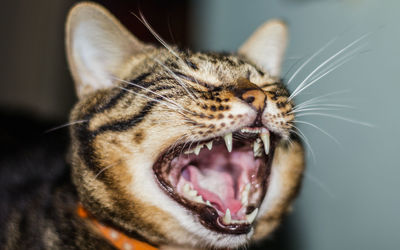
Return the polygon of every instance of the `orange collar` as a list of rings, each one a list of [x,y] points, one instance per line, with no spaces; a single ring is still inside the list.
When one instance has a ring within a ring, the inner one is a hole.
[[[158,249],[146,243],[133,239],[118,231],[102,224],[91,216],[86,209],[85,210],[81,204],[79,204],[77,209],[77,213],[79,217],[90,220],[95,226],[98,230],[112,245],[118,249],[123,250],[156,250]]]

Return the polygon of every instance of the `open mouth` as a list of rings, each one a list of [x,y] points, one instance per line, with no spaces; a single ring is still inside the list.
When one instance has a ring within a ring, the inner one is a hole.
[[[245,127],[236,132],[227,134],[223,137],[218,137],[205,141],[199,141],[173,146],[160,156],[153,168],[160,185],[173,199],[187,208],[198,217],[200,222],[209,229],[222,233],[237,234],[245,234],[250,232],[252,224],[257,216],[259,208],[267,191],[272,160],[276,142],[278,137],[263,127]]]

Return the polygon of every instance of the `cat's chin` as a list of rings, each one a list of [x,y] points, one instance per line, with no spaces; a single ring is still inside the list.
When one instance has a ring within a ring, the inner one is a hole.
[[[173,145],[160,155],[153,167],[154,172],[161,188],[172,198],[191,212],[203,226],[218,233],[238,235],[247,234],[251,231],[260,207],[267,192],[275,146],[279,138],[263,127],[246,127],[222,137],[216,137],[209,140],[188,142],[178,145]]]

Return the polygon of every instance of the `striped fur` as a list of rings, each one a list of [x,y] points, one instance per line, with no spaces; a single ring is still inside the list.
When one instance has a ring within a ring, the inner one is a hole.
[[[143,44],[127,32],[111,14],[96,4],[84,3],[77,6],[71,11],[67,24],[67,51],[69,63],[76,85],[79,101],[71,111],[70,122],[82,121],[71,126],[71,173],[73,186],[77,193],[76,199],[99,220],[124,232],[129,236],[143,240],[157,246],[168,248],[236,248],[264,238],[276,228],[297,193],[304,165],[303,149],[300,141],[290,134],[295,116],[291,112],[294,105],[288,98],[289,94],[277,76],[271,76],[268,71],[279,72],[279,65],[270,70],[271,65],[254,58],[255,53],[250,53],[252,39],[237,53],[199,53],[179,50],[170,46],[159,48]],[[216,137],[252,124],[257,115],[256,111],[238,97],[247,82],[257,85],[265,92],[267,106],[262,114],[262,121],[271,132],[278,134],[281,138],[275,150],[268,190],[253,229],[247,234],[223,234],[204,227],[191,212],[170,198],[159,185],[154,175],[153,166],[159,156],[172,146]],[[106,246],[104,242],[99,242],[98,237],[87,237],[87,244]],[[95,235],[90,226],[82,223],[81,229]],[[62,243],[53,243],[53,249],[62,247]],[[281,34],[282,24],[271,22],[270,26],[278,25]],[[76,240],[76,247],[84,246],[83,242]],[[269,56],[274,58],[270,47]],[[62,232],[51,231],[56,235]],[[71,238],[80,237],[72,234]],[[90,40],[92,35],[96,40]]]

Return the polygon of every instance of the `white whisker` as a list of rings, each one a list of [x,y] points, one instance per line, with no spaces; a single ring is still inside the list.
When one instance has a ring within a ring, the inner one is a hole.
[[[195,102],[196,102],[197,96],[196,97],[194,96],[195,94],[189,91],[186,87],[184,82],[170,69],[165,65],[158,60],[159,59],[153,58],[154,60],[167,70],[169,74],[171,74],[174,78],[182,87]]]
[[[288,86],[291,82],[296,76],[309,62],[323,51],[336,40],[337,40],[337,37],[336,37],[332,39],[326,44],[313,54],[297,69],[289,79],[287,83]]]
[[[293,126],[295,129],[290,130],[293,132],[303,139],[303,140],[306,144],[310,151],[312,158],[315,164],[316,160],[316,159],[314,151],[312,148],[310,143],[308,139],[305,135],[297,126],[293,125]]]
[[[352,123],[368,127],[373,127],[375,126],[369,123],[355,120],[349,118],[336,115],[323,113],[313,112],[309,112],[311,113],[303,113],[296,116],[298,117],[312,115],[320,116],[324,116],[332,118],[336,118],[337,119],[346,121]]]
[[[87,120],[79,120],[77,121],[69,122],[65,124],[49,129],[44,132],[45,134],[59,129],[73,125],[78,124],[84,123],[89,121]]]
[[[333,136],[329,133],[324,130],[316,125],[312,123],[304,121],[297,120],[294,122],[299,123],[305,124],[311,126],[315,128],[321,132],[326,135],[330,138],[336,143],[340,146],[341,146],[340,142]]]
[[[306,171],[302,174],[304,174],[304,176],[313,182],[328,194],[331,198],[335,198],[335,195],[319,180]]]
[[[315,102],[313,103],[309,103],[311,104],[304,105],[300,107],[296,107],[293,109],[294,111],[301,110],[305,108],[322,107],[331,107],[342,108],[357,109],[353,106],[340,104],[322,103],[319,103]]]
[[[309,83],[307,84],[296,92],[296,94],[293,94],[292,98],[293,98],[306,89],[319,80],[328,74],[332,72],[346,63],[355,57],[355,55],[350,55],[349,57],[344,60],[340,63],[333,67],[328,70],[314,79]]]
[[[287,114],[293,114],[293,113],[297,114],[307,111],[337,111],[341,109],[335,108],[327,108],[321,107],[318,107],[314,108],[305,108],[301,109],[293,110]]]
[[[297,60],[293,63],[292,64],[289,68],[285,73],[282,78],[282,79],[286,79],[286,77],[291,71],[304,57],[299,57],[301,58],[295,59]],[[284,59],[286,60],[289,58]]]
[[[100,174],[107,170],[107,169],[111,169],[110,168],[117,165],[119,163],[114,163],[112,164],[107,166],[100,170],[94,177],[92,181],[96,180]]]
[[[348,89],[346,90],[342,90],[329,93],[316,97],[310,99],[301,103],[296,105],[297,108],[307,104],[313,103],[317,101],[323,101],[322,98],[327,97],[334,95],[336,95],[350,92],[350,90]]]
[[[157,32],[155,32],[155,31],[147,21],[141,11],[139,11],[140,17],[138,17],[135,13],[131,12],[132,16],[133,15],[142,23],[161,44],[172,54],[179,59],[181,59],[180,58],[177,53],[173,50],[169,44],[163,40]]]
[[[130,85],[138,87],[147,91],[160,97],[164,99],[170,103],[175,105],[180,108],[180,109],[185,110],[182,106],[172,100],[171,99],[157,93],[149,89],[139,85],[135,83],[130,82],[128,81],[113,77],[115,79],[122,82],[126,83]]]
[[[293,97],[297,95],[297,93],[304,85],[317,71],[323,67],[328,63],[338,56],[351,47],[355,44],[367,37],[371,33],[366,33],[368,34],[365,34],[346,46],[330,57],[313,70],[298,86],[292,93],[288,99],[289,100],[293,99]]]
[[[366,44],[361,44],[363,45],[360,45],[356,48],[349,52],[347,54],[333,62],[328,66],[320,72],[311,78],[310,79],[311,81],[317,78],[337,65],[342,63],[342,62],[347,60],[349,57],[353,58],[358,55],[368,52],[368,50],[362,50],[363,48]]]
[[[178,107],[174,106],[172,106],[166,102],[159,100],[153,98],[139,93],[137,93],[131,90],[127,89],[123,87],[117,86],[119,88],[126,91],[136,95],[141,96],[148,99],[159,103],[169,108],[170,109],[180,113],[183,115],[185,115],[179,110],[187,111],[185,112],[192,113],[192,114],[194,113],[190,111],[183,108]]]

